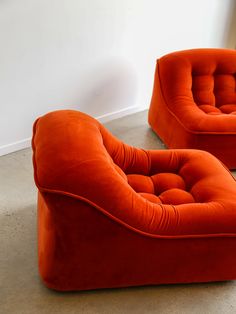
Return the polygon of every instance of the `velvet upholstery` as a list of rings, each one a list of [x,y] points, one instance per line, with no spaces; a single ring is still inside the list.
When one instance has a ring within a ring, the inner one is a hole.
[[[157,62],[155,75],[153,92],[149,112],[149,123],[153,129],[163,141],[168,148],[192,148],[205,150],[215,155],[231,169],[236,168],[236,50],[220,49],[194,49],[170,53],[160,58]]]
[[[39,268],[42,279],[48,287],[58,290],[80,290],[154,284],[200,282],[236,279],[236,182],[228,170],[213,156],[207,152],[195,150],[164,150],[160,151],[146,150],[129,146],[116,138],[96,120],[81,112],[69,110],[62,110],[49,113],[37,120],[34,125],[32,144],[35,181],[38,188],[38,246]]]

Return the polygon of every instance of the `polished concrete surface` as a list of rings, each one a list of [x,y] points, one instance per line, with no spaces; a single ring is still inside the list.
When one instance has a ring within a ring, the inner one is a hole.
[[[140,314],[151,313],[206,314],[210,313],[219,314],[236,313],[236,281],[217,283],[160,286],[102,290],[85,292],[59,293],[47,289],[40,281],[37,269],[36,206],[36,189],[34,185],[30,149],[26,149],[15,153],[0,157],[0,314],[15,313],[19,314],[50,313],[79,313],[83,314],[96,313],[121,314],[132,313]],[[165,149],[164,145],[150,129],[147,124],[147,112],[141,112],[105,124],[117,137],[129,144],[150,149]]]

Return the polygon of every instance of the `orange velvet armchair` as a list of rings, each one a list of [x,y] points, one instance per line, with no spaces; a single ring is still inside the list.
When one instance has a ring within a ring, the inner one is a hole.
[[[171,283],[204,282],[236,279],[236,182],[230,173],[215,157],[204,151],[190,150],[166,150],[159,151],[145,150],[128,146],[116,138],[96,120],[78,111],[63,110],[49,113],[38,119],[34,125],[32,144],[35,181],[38,188],[38,246],[39,268],[42,279],[48,287],[58,290],[77,290]]]
[[[231,169],[236,168],[236,51],[224,49],[193,49],[191,50],[181,51],[168,54],[158,60],[157,61],[153,93],[149,113],[149,123],[153,129],[163,141],[168,148],[190,148],[206,150],[215,155]]]

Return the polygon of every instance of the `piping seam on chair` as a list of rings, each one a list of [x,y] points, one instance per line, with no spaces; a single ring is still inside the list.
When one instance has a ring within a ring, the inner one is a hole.
[[[120,219],[114,216],[98,205],[84,197],[67,192],[59,190],[48,189],[46,188],[40,187],[37,182],[37,186],[40,192],[44,192],[52,194],[57,194],[71,197],[73,198],[84,202],[95,208],[110,218],[114,221],[139,234],[153,238],[164,239],[179,239],[200,238],[211,238],[220,237],[225,238],[232,237],[236,237],[236,233],[225,233],[205,234],[201,234],[173,235],[160,235],[152,233],[149,233],[138,229],[132,226]]]

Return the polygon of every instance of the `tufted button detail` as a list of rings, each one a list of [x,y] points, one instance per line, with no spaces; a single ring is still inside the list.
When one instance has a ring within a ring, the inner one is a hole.
[[[206,113],[208,114],[212,114],[216,115],[218,114],[222,114],[221,110],[220,110],[216,107],[212,105],[199,105],[199,109],[200,109]]]
[[[127,176],[128,182],[132,188],[144,198],[153,203],[158,204],[170,204],[175,205],[187,203],[191,203],[195,202],[194,198],[190,193],[186,191],[186,185],[184,179],[180,175],[172,173],[160,173],[150,176],[152,177],[138,174],[128,174]]]
[[[133,189],[137,192],[151,193],[153,194],[155,193],[153,183],[150,177],[148,176],[141,175],[137,174],[130,174],[128,175],[127,176],[128,182]]]
[[[236,110],[236,104],[225,104],[227,105],[223,105],[218,108],[224,113],[231,114],[236,114],[234,113]]]
[[[151,176],[154,186],[155,194],[158,195],[164,191],[170,189],[177,188],[185,190],[186,188],[185,182],[181,176],[173,173],[161,173]]]
[[[223,105],[218,108],[212,105],[200,105],[198,106],[201,110],[210,115],[230,114],[236,115],[236,104],[226,104],[228,105]]]
[[[202,105],[198,106],[200,109],[206,113],[217,114],[222,113],[217,107],[210,105]]]
[[[194,68],[192,72],[192,94],[195,102],[199,107],[203,111],[208,114],[217,115],[217,109],[219,109],[218,114],[229,114],[234,111],[236,111],[236,109],[228,109],[223,107],[227,106],[231,106],[226,103],[234,104],[232,106],[236,106],[235,101],[235,73],[230,73],[228,69],[221,66],[206,72],[205,69]],[[225,103],[227,105],[220,106]],[[222,71],[226,71],[225,73]]]
[[[159,196],[160,199],[163,204],[170,204],[175,205],[187,203],[194,203],[195,201],[193,197],[189,192],[176,188],[172,189],[167,190],[160,195]]]

